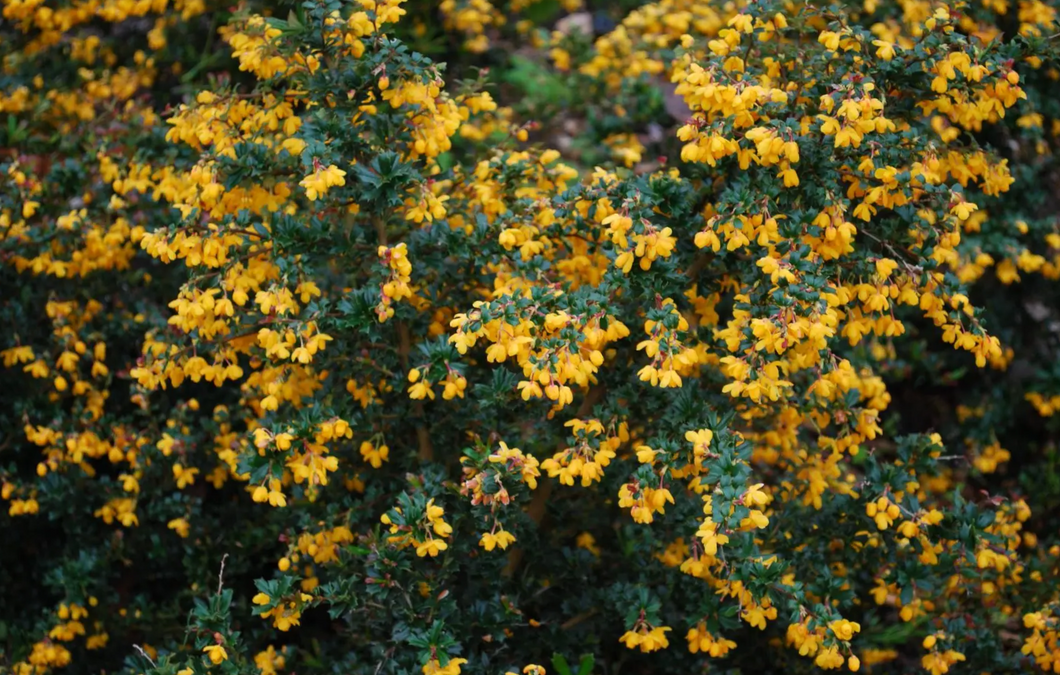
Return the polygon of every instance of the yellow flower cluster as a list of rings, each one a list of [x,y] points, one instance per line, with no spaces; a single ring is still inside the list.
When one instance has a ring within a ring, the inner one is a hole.
[[[1041,574],[1016,552],[1037,547],[1026,502],[992,503],[974,548],[947,533],[949,496],[968,468],[926,471],[919,465],[949,460],[937,433],[924,453],[893,444],[882,424],[901,339],[933,333],[979,367],[1004,371],[1017,355],[992,334],[965,289],[993,268],[1003,287],[1030,275],[1060,280],[1060,234],[1029,241],[1027,222],[1015,220],[1002,251],[968,246],[997,223],[993,204],[1014,185],[1018,170],[979,147],[977,135],[1007,119],[1048,139],[1050,119],[1016,69],[1044,64],[1001,60],[992,51],[950,48],[953,35],[990,41],[1001,34],[971,12],[910,0],[885,17],[871,0],[856,14],[875,22],[865,31],[818,9],[667,0],[645,3],[586,50],[558,30],[546,46],[557,68],[591,80],[615,97],[592,105],[625,124],[628,84],[659,86],[669,95],[682,169],[651,169],[645,137],[607,121],[602,148],[621,167],[578,171],[555,150],[520,146],[534,129],[470,81],[448,92],[439,67],[409,56],[384,32],[405,13],[399,0],[357,0],[323,18],[311,39],[291,39],[304,25],[240,10],[219,34],[252,87],[199,91],[162,119],[136,99],[169,73],[142,50],[126,68],[93,27],[151,16],[150,49],[161,53],[171,27],[206,11],[201,0],[93,0],[54,8],[38,0],[3,0],[3,21],[30,40],[20,59],[59,45],[84,69],[68,92],[41,80],[0,92],[0,110],[14,121],[36,116],[56,137],[87,123],[106,137],[82,164],[88,179],[60,199],[46,189],[65,168],[46,156],[11,152],[0,219],[0,263],[58,289],[42,306],[41,339],[17,333],[0,353],[3,367],[39,386],[52,412],[20,420],[38,482],[3,474],[0,493],[12,517],[38,514],[47,482],[82,474],[108,487],[90,511],[105,526],[142,529],[156,479],[177,497],[161,531],[179,545],[205,541],[195,495],[234,480],[240,499],[277,508],[270,517],[327,507],[284,533],[277,567],[295,590],[253,595],[258,614],[286,633],[319,601],[347,546],[421,558],[491,560],[523,539],[523,497],[542,507],[553,479],[589,498],[611,484],[602,501],[669,535],[647,560],[681,572],[753,629],[787,621],[785,644],[823,669],[858,669],[898,658],[892,649],[852,651],[862,625],[839,615],[850,607],[802,580],[805,543],[784,529],[814,510],[851,536],[822,537],[822,553],[893,557],[870,571],[832,560],[825,570],[844,592],[875,583],[857,611],[887,610],[915,631],[944,619],[970,587],[993,616],[1019,616],[1013,589]],[[12,672],[39,675],[70,665],[72,641],[98,650],[109,636],[67,599],[50,631]],[[472,53],[486,51],[531,2],[441,0],[440,17]],[[331,494],[376,492],[363,481],[398,471],[410,488],[381,520],[382,538],[356,531],[357,510],[332,509]],[[404,424],[427,463],[434,436],[473,438],[456,484],[410,467]],[[1044,670],[1060,671],[1056,609],[1023,614],[1026,654]],[[1018,447],[987,432],[957,440],[980,475],[1004,472]],[[696,610],[686,636],[689,652],[721,659],[737,649],[711,616]],[[922,669],[934,675],[957,671],[966,657],[955,637],[940,631],[923,639]],[[667,649],[670,628],[644,610],[619,641],[643,654]],[[1056,29],[1056,9],[1038,0],[1024,0],[1011,12],[1020,35],[1045,37]],[[151,397],[187,384],[209,384],[225,404],[203,412],[193,398],[158,416]],[[915,101],[861,73],[908,64],[930,93]],[[102,131],[134,123],[170,150],[147,162]],[[245,663],[233,642],[217,633],[183,672]],[[69,284],[120,273],[132,297],[77,299]],[[119,382],[129,378],[128,406],[153,422],[141,428],[111,422]],[[422,655],[424,675],[459,675],[466,658],[446,658],[434,643]],[[509,394],[515,400],[490,424],[468,423],[463,410]],[[905,565],[938,569],[939,585],[898,586]],[[577,523],[579,556],[605,562],[606,546]],[[271,646],[253,659],[263,675],[287,669],[286,655]],[[1043,417],[1060,411],[1060,397],[1043,389],[1024,396]],[[122,334],[136,331],[139,360],[116,366]],[[340,73],[336,63],[371,59],[370,76]],[[142,292],[173,287],[156,310],[143,310]],[[862,467],[900,452],[879,480]],[[785,570],[763,595],[751,576]],[[430,567],[419,593],[437,604],[434,570]],[[958,407],[959,422],[986,420],[986,413]],[[1010,12],[1005,0],[987,0],[976,11]],[[795,55],[814,54],[822,70],[804,68]],[[560,427],[553,416],[570,405],[579,410]],[[542,414],[509,424],[508,409]],[[672,520],[691,514],[682,538]],[[974,560],[974,579],[953,561]]]
[[[445,539],[452,534],[452,526],[444,520],[444,508],[435,504],[433,499],[428,501],[421,521],[413,524],[399,525],[394,522],[389,514],[381,515],[381,522],[389,527],[391,535],[387,540],[391,543],[400,547],[413,546],[418,557],[435,557],[449,547]],[[402,515],[401,507],[395,507],[396,514]]]
[[[60,603],[54,614],[55,625],[48,631],[46,638],[33,644],[31,652],[21,661],[14,662],[11,666],[11,672],[17,675],[35,675],[65,668],[71,664],[72,656],[70,649],[63,643],[70,644],[80,637],[84,637],[84,647],[89,650],[99,650],[107,645],[110,636],[102,630],[100,621],[93,622],[94,631],[89,635],[84,622],[89,614],[88,608],[75,603],[65,603]],[[90,596],[87,604],[91,607],[98,606],[98,598]]]
[[[563,425],[571,429],[571,446],[559,451],[541,462],[541,469],[548,472],[549,478],[558,478],[561,484],[574,485],[576,479],[580,479],[581,485],[586,488],[603,477],[604,470],[616,456],[617,451],[621,445],[629,441],[628,425],[624,422],[612,423],[606,428],[599,419],[581,420],[572,418]]]
[[[264,592],[260,592],[252,598],[252,602],[260,607],[269,607],[259,614],[263,619],[271,618],[275,627],[281,631],[286,632],[300,624],[301,615],[307,603],[313,600],[313,596],[307,593],[299,592],[288,598],[273,598]],[[220,653],[209,653],[210,659],[215,664],[227,658],[222,647],[218,646]],[[206,647],[205,651],[214,647]]]
[[[634,630],[628,631],[621,636],[620,641],[629,649],[638,649],[642,652],[647,653],[667,648],[669,643],[665,633],[671,631],[671,627],[663,626],[653,626],[641,620]]]
[[[1023,616],[1023,626],[1033,631],[1027,636],[1021,650],[1023,654],[1031,656],[1039,667],[1045,672],[1056,672],[1060,665],[1060,625],[1053,609],[1046,608],[1041,611],[1028,613]]]

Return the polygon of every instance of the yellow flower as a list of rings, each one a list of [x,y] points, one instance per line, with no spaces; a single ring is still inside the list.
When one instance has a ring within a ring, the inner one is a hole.
[[[346,172],[333,165],[323,168],[318,167],[313,174],[306,176],[300,181],[299,185],[305,188],[308,200],[314,201],[326,194],[331,187],[345,185],[345,178]]]
[[[837,639],[844,641],[848,641],[853,638],[854,634],[860,632],[860,624],[856,622],[852,622],[845,619],[841,619],[828,623],[829,627]]]
[[[818,42],[823,45],[828,49],[832,51],[837,51],[840,43],[840,37],[837,33],[830,31],[822,31],[819,35]]]
[[[498,547],[504,550],[515,541],[515,537],[510,533],[500,528],[496,533],[487,532],[482,534],[479,543],[486,551],[491,551]]]
[[[647,653],[667,648],[669,644],[665,634],[672,628],[663,626],[650,627],[646,624],[641,623],[635,631],[627,631],[618,639],[630,649],[639,648],[642,652]]]
[[[169,521],[167,524],[167,528],[174,530],[180,537],[185,538],[189,536],[190,525],[185,518],[178,518]]]
[[[882,40],[875,40],[871,43],[877,47],[876,56],[886,61],[890,61],[895,57],[896,44]]]
[[[363,441],[360,447],[360,453],[363,459],[371,465],[374,469],[379,469],[384,463],[389,461],[389,449],[387,445],[383,444],[376,446],[369,441]]]
[[[214,665],[219,664],[228,659],[228,655],[223,646],[215,644],[216,645],[209,645],[203,648],[203,651]]]
[[[462,658],[450,658],[447,665],[443,667],[438,660],[434,659],[428,661],[422,668],[423,675],[460,675],[461,671],[461,665],[467,663],[467,660]]]
[[[430,539],[421,543],[416,546],[416,554],[420,557],[435,557],[441,552],[447,549],[448,545],[445,541],[438,539]]]

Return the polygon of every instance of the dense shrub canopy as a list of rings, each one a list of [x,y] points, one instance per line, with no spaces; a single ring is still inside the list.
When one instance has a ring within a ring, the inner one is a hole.
[[[0,321],[0,497],[0,668],[14,673],[323,674],[798,672],[845,668],[883,673],[1060,671],[1060,479],[1055,438],[1060,401],[1060,227],[1055,200],[1060,109],[1056,7],[1040,0],[953,2],[872,0],[823,6],[775,0],[620,2],[585,8],[580,0],[323,0],[223,3],[208,0],[2,0],[0,85]]]

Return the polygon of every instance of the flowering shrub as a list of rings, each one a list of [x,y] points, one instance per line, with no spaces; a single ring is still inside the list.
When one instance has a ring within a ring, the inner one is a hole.
[[[1054,150],[1060,130],[1055,8],[1043,2],[804,4],[665,0],[634,8],[605,34],[544,29],[551,16],[533,2],[341,0],[225,5],[204,0],[2,0],[0,272],[4,290],[0,425],[4,549],[0,569],[0,663],[13,673],[120,672],[168,675],[259,673],[638,673],[703,671],[1060,672],[1056,420],[1060,405],[1060,252]],[[544,88],[507,107],[496,74],[472,66],[506,60],[502,46],[522,40],[547,78],[572,93],[549,119],[523,119],[516,107],[555,108]],[[406,45],[424,35],[436,12],[451,42],[457,73]],[[584,130],[580,146],[548,147],[567,121]]]

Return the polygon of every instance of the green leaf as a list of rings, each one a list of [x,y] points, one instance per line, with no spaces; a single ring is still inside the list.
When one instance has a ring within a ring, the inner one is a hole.
[[[569,665],[564,656],[559,653],[554,653],[552,657],[552,664],[556,671],[557,675],[572,675]]]
[[[579,664],[578,675],[590,675],[595,663],[595,656],[591,653],[583,654]]]

